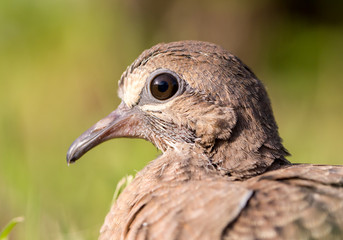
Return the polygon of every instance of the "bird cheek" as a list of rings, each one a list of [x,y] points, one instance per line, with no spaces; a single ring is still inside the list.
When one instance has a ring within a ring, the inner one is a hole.
[[[201,144],[205,146],[212,145],[216,139],[221,139],[226,140],[230,138],[232,130],[236,124],[237,120],[236,114],[231,108],[225,107],[219,107],[211,110],[214,110],[210,113],[199,116],[196,120],[194,128],[195,128],[196,136],[201,139]]]

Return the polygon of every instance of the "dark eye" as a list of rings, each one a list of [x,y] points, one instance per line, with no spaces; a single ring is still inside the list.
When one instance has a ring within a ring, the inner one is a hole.
[[[165,100],[171,98],[177,91],[179,87],[179,85],[177,79],[171,74],[167,73],[163,73],[163,74],[158,75],[151,81],[150,85],[150,89],[151,93],[156,99],[161,100]]]

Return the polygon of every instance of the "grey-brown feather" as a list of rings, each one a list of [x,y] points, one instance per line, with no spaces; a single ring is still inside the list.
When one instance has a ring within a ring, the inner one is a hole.
[[[270,172],[260,176],[249,179],[246,183],[248,188],[253,190],[254,194],[245,208],[235,222],[228,225],[225,231],[225,239],[341,239],[343,235],[343,168],[332,166],[294,165],[286,168]]]
[[[157,45],[143,52],[123,74],[119,83],[119,96],[124,97],[125,82],[131,73],[142,71],[150,73],[157,69],[168,69],[177,73],[185,83],[185,91],[179,96],[175,97],[170,105],[162,110],[147,110],[142,113],[142,129],[141,137],[150,141],[163,151],[163,155],[153,161],[140,171],[132,183],[125,189],[111,209],[101,230],[100,239],[275,239],[339,239],[343,234],[343,168],[338,166],[291,165],[285,158],[289,154],[282,144],[266,90],[250,69],[237,58],[219,46],[194,40]],[[143,103],[138,102],[132,108],[141,109]]]

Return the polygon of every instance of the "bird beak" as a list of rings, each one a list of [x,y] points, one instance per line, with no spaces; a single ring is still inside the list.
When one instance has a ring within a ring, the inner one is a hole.
[[[77,160],[87,152],[94,147],[105,141],[113,138],[124,137],[138,137],[137,133],[137,129],[139,129],[140,122],[135,113],[134,109],[129,109],[126,104],[122,102],[115,111],[111,112],[108,116],[99,121],[85,132],[73,142],[69,149],[67,153],[67,161],[68,165],[75,162]]]

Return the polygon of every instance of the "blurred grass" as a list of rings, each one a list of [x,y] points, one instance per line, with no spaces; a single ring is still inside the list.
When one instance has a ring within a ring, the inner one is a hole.
[[[336,15],[342,7],[317,1],[307,2],[309,6],[304,10],[293,1],[264,1],[257,3],[253,1],[204,1],[186,0],[170,1],[167,6],[153,0],[145,1],[132,0],[126,1],[26,0],[1,0],[0,8],[0,226],[4,226],[8,220],[18,215],[25,215],[25,222],[17,226],[11,235],[12,239],[95,239],[109,207],[117,183],[123,176],[134,173],[159,154],[151,144],[141,140],[117,139],[104,144],[91,151],[79,162],[69,167],[65,164],[65,154],[72,141],[91,125],[114,109],[119,102],[116,93],[116,84],[122,72],[144,49],[162,41],[166,42],[184,39],[195,39],[216,42],[239,56],[266,84],[285,145],[292,154],[291,161],[330,164],[343,164],[343,158],[341,154],[343,127],[343,74],[341,69],[343,61],[343,30],[342,17]]]

